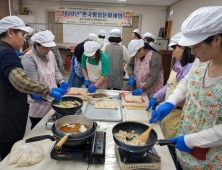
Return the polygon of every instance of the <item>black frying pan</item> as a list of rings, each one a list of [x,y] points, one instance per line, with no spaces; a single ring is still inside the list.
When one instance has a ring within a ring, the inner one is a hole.
[[[122,122],[120,123],[115,125],[112,130],[113,138],[116,144],[122,149],[129,152],[135,152],[139,153],[148,151],[150,148],[154,146],[154,144],[158,144],[161,146],[170,144],[174,144],[166,140],[157,140],[157,133],[152,129],[150,133],[149,138],[145,146],[135,146],[129,145],[119,141],[114,135],[114,134],[119,132],[119,130],[125,131],[129,133],[130,132],[134,130],[137,137],[147,130],[149,126],[145,124],[137,122]]]
[[[91,134],[81,138],[69,139],[68,137],[68,139],[65,143],[64,145],[69,146],[77,146],[81,145],[85,143],[93,137],[96,131],[97,125],[94,121],[93,125],[93,129]],[[38,141],[40,141],[46,139],[50,139],[52,141],[59,140],[64,136],[58,136],[60,135],[56,134],[55,127],[55,123],[52,127],[51,132],[52,130],[53,136],[49,135],[38,136],[27,139],[24,141],[27,143]]]
[[[83,105],[83,100],[80,98],[72,96],[66,96],[68,97],[63,97],[64,102],[67,101],[77,101],[81,103],[81,105],[76,107],[70,108],[61,108],[54,105],[56,104],[60,104],[60,102],[54,99],[55,100],[51,101],[45,98],[41,97],[40,98],[44,101],[51,103],[53,109],[58,113],[68,115],[72,115],[81,109]]]

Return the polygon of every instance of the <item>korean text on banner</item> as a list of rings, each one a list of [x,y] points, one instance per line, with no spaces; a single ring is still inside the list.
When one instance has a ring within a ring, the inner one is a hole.
[[[83,24],[111,26],[132,26],[133,10],[126,10],[112,9],[92,8],[81,8],[61,7],[55,7],[55,22],[58,23],[64,23],[69,24],[67,23],[76,24]]]

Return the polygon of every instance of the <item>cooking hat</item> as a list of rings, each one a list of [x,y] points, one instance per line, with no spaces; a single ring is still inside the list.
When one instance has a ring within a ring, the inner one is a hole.
[[[169,45],[167,46],[172,46],[177,45],[183,34],[184,33],[180,32],[178,33],[171,38],[171,41]]]
[[[109,35],[111,36],[109,37],[121,37],[121,31],[118,29],[113,29],[111,30]]]
[[[103,36],[107,35],[105,34],[107,33],[103,30],[100,30],[98,33],[98,35]]]
[[[0,34],[1,34],[11,28],[14,29],[18,29],[24,31],[28,33],[29,31],[25,25],[24,21],[18,17],[16,16],[9,16],[2,18],[0,21]]]
[[[144,47],[144,41],[141,39],[137,40],[131,40],[128,46],[128,50],[130,57],[136,56],[135,55],[140,48]]]
[[[47,30],[45,31],[41,31],[37,33],[36,33],[31,37],[31,41],[36,42],[40,44],[45,47],[52,47],[56,46],[55,42],[54,41],[54,36],[51,31]]]
[[[143,39],[146,38],[151,38],[155,40],[155,37],[152,33],[148,32],[143,35]]]
[[[91,34],[88,34],[87,39],[93,41],[97,41],[97,35],[93,33],[89,33]]]
[[[87,57],[91,57],[95,54],[98,49],[100,49],[100,45],[95,41],[88,41],[84,43],[84,53]]]
[[[31,27],[27,27],[27,28],[29,32],[30,33],[25,34],[24,37],[31,36],[34,34],[34,31]]]
[[[158,47],[152,42],[147,43],[154,49],[157,51],[158,51]]]
[[[184,46],[191,46],[199,43],[203,41],[209,37],[217,34],[222,33],[222,6],[212,6],[210,7],[203,7],[198,9],[189,15],[187,19],[184,21],[181,27],[183,34],[182,38],[180,39],[178,44]]]
[[[137,33],[140,35],[140,30],[138,29],[134,29],[135,30],[132,32]]]

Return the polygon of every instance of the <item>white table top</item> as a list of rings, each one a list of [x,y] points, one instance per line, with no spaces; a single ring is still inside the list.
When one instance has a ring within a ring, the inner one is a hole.
[[[23,167],[16,168],[16,169],[21,170],[46,170],[50,169],[51,170],[68,170],[72,169],[83,170],[87,170],[88,164],[84,162],[79,161],[65,160],[67,161],[61,160],[55,160],[51,159],[50,154],[51,150],[55,143],[47,139],[42,141],[34,142],[40,144],[46,148],[46,155],[44,159],[39,163],[35,165]],[[89,170],[120,170],[120,169],[117,158],[116,157],[114,148],[115,144],[113,140],[112,131],[113,126],[120,122],[105,122],[108,123],[108,129],[104,130],[106,133],[106,158],[104,166],[99,164],[95,165],[96,164],[89,165]],[[161,166],[160,170],[176,170],[174,164],[167,146],[163,146],[155,145],[154,147],[161,158]],[[24,139],[25,139],[36,136],[45,135],[52,135],[52,134],[51,130],[46,130],[45,125],[47,121],[55,111],[53,109],[49,111],[49,112],[31,132],[24,137]],[[8,155],[0,164],[0,170],[15,169],[14,165],[9,166],[7,165],[9,157]],[[158,139],[164,139],[164,138],[159,125],[155,125],[154,129],[158,135]],[[142,96],[145,101],[146,105],[148,103],[148,99],[145,93]],[[85,100],[82,109],[84,111],[87,102]],[[122,99],[122,103],[125,103],[124,99]],[[96,90],[99,91],[103,91],[101,90]],[[121,92],[123,91],[119,91],[117,92]]]

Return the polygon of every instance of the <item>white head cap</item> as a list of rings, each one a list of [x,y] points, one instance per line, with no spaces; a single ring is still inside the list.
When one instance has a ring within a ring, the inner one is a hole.
[[[28,33],[29,32],[26,26],[25,25],[24,21],[19,18],[20,17],[14,16],[7,16],[0,20],[0,34],[1,34],[11,28],[16,29],[18,29],[24,31]]]
[[[54,36],[51,31],[47,30],[45,31],[41,31],[35,34],[31,37],[31,41],[36,42],[40,44],[45,47],[52,47],[56,46],[55,42],[54,41]]]
[[[138,29],[134,29],[133,33],[134,32],[135,34],[135,32],[139,34],[140,36],[140,30]]]
[[[137,40],[131,40],[128,46],[128,50],[130,57],[136,56],[135,55],[140,48],[144,47],[144,41],[141,39]]]
[[[87,57],[91,57],[95,54],[98,49],[100,49],[100,45],[95,41],[88,41],[84,43],[84,53]]]
[[[167,46],[172,46],[177,45],[183,34],[184,33],[180,32],[178,33],[171,38],[171,41],[169,45]]]
[[[111,30],[109,35],[111,36],[109,37],[121,37],[122,33],[121,32],[119,29],[113,29]]]
[[[98,33],[98,35],[103,36],[107,35],[105,34],[107,33],[103,30],[100,30]]]
[[[179,45],[186,46],[191,46],[199,43],[203,41],[209,37],[217,34],[222,33],[222,6],[213,6],[211,7],[203,7],[198,9],[189,15],[187,19],[182,23],[181,29],[183,33],[183,35],[179,42]]]
[[[155,37],[152,33],[148,32],[143,35],[143,39],[146,38],[151,38],[155,40]]]
[[[97,41],[97,35],[93,33],[89,33],[91,34],[88,34],[87,39],[93,41]]]
[[[158,51],[158,47],[152,42],[147,43],[154,49],[157,51]]]
[[[34,30],[30,27],[27,27],[28,31],[30,32],[24,35],[26,38],[28,36],[32,36],[34,34]]]

